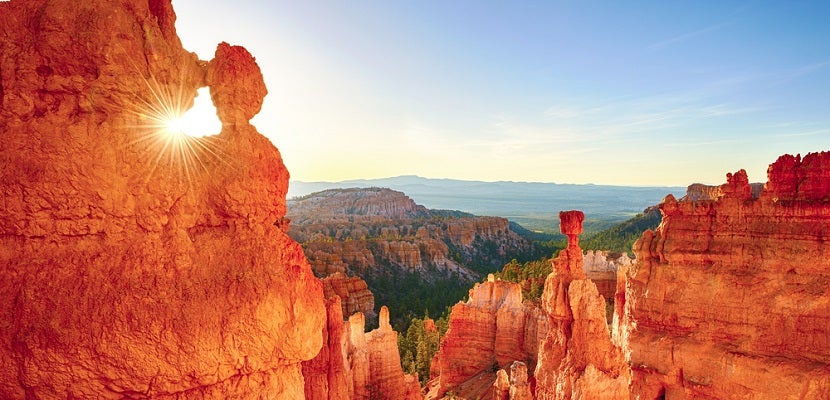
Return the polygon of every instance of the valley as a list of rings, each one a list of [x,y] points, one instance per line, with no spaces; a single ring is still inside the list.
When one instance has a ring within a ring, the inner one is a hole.
[[[376,304],[388,306],[393,316],[392,324],[405,331],[409,319],[425,314],[439,315],[464,296],[471,285],[513,259],[527,261],[543,256],[542,247],[512,231],[509,223],[505,218],[476,216],[459,211],[433,210],[417,204],[404,193],[384,188],[353,188],[349,189],[331,189],[288,200],[286,217],[291,221],[288,234],[301,245],[316,275],[323,278],[339,272],[365,279],[376,299]]]

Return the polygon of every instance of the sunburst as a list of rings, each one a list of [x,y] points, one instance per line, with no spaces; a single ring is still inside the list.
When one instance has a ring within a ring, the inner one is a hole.
[[[138,117],[138,122],[134,127],[138,134],[131,144],[143,146],[149,153],[151,166],[147,177],[148,181],[161,166],[168,173],[175,173],[177,178],[183,178],[192,184],[193,174],[201,170],[207,170],[207,163],[216,160],[228,164],[222,155],[220,143],[222,139],[218,134],[221,130],[221,125],[205,88],[199,90],[192,106],[187,108],[191,94],[186,93],[181,85],[164,85],[153,77],[144,79],[150,97],[137,95],[130,112]]]

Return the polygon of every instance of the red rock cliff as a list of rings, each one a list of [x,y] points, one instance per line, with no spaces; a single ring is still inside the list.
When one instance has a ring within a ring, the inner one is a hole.
[[[646,232],[635,245],[637,260],[630,273],[625,299],[629,331],[630,362],[634,373],[631,392],[647,399],[662,395],[673,398],[779,398],[830,399],[830,270],[827,259],[830,248],[830,151],[800,157],[784,155],[769,167],[767,184],[756,200],[743,170],[729,175],[713,200],[693,201],[691,196],[681,203],[668,196],[661,206],[663,221],[655,232]]]
[[[0,1],[0,193],[0,359],[0,398],[269,398],[296,399],[304,396],[300,362],[318,354],[325,317],[321,284],[313,276],[301,248],[274,224],[284,217],[288,175],[277,149],[247,122],[259,109],[266,90],[254,59],[244,48],[221,44],[207,65],[182,48],[174,29],[175,15],[168,0],[81,1]],[[201,139],[169,136],[160,126],[166,109],[191,103],[198,87],[208,84],[223,126],[221,134]]]

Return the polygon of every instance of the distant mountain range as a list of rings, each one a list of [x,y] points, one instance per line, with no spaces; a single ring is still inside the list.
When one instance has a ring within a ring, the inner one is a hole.
[[[292,198],[328,189],[341,188],[383,187],[403,192],[419,204],[431,209],[459,210],[481,216],[502,216],[531,230],[554,233],[558,230],[558,213],[562,210],[579,209],[586,213],[585,232],[595,232],[631,218],[648,207],[657,204],[669,193],[679,197],[686,192],[686,187],[647,187],[582,184],[566,184],[504,181],[492,182],[424,178],[416,176],[401,176],[381,179],[351,180],[336,182],[315,182],[291,181],[287,197]]]

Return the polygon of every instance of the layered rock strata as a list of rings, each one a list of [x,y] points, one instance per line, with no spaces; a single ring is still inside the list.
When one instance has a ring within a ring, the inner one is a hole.
[[[540,339],[545,336],[547,327],[544,315],[535,303],[522,302],[521,288],[517,283],[495,280],[491,274],[487,282],[477,284],[470,290],[469,301],[455,305],[450,314],[448,330],[432,363],[432,382],[428,398],[439,398],[449,391],[472,398],[489,394],[495,377],[495,371],[516,361],[535,362]],[[482,385],[471,385],[467,382],[484,380]]]
[[[401,366],[397,340],[397,333],[390,327],[388,310],[385,306],[381,308],[379,315],[379,328],[364,334],[365,319],[362,313],[353,314],[345,323],[342,317],[340,299],[336,295],[328,303],[328,323],[323,335],[325,343],[320,352],[314,359],[303,363],[303,374],[305,381],[306,399],[331,400],[355,399],[419,400],[423,398],[417,377],[404,374]]]
[[[568,247],[560,252],[546,281],[542,299],[542,305],[547,315],[549,328],[540,348],[535,372],[536,386],[535,394],[537,399],[627,399],[629,374],[621,347],[612,342],[605,315],[605,301],[592,281],[587,279],[583,267],[583,254],[578,244],[578,236],[582,231],[583,213],[578,211],[560,212],[560,229],[568,238]]]
[[[655,232],[647,231],[635,245],[637,260],[630,273],[625,300],[631,365],[633,370],[632,392],[644,398],[780,398],[821,399],[830,397],[830,269],[827,262],[830,239],[830,152],[811,153],[804,157],[784,155],[768,168],[768,180],[761,193],[755,197],[744,170],[727,176],[727,183],[719,187],[714,198],[708,199],[688,195],[682,202],[668,196],[660,206],[664,216],[661,224]]]
[[[326,319],[321,284],[313,275],[300,247],[277,226],[284,216],[288,175],[277,149],[247,121],[259,111],[266,89],[254,58],[242,47],[220,44],[212,61],[204,62],[183,49],[174,29],[176,16],[167,0],[82,1],[0,1],[0,193],[0,359],[0,398],[303,398],[301,361],[312,358],[321,347],[321,331]],[[223,127],[217,136],[199,139],[173,135],[161,125],[192,102],[198,87],[208,85]]]
[[[325,298],[330,299],[336,296],[339,297],[342,307],[342,315],[351,315],[357,312],[362,313],[372,320],[376,317],[374,309],[375,305],[374,295],[369,289],[367,283],[359,277],[351,277],[339,272],[328,276],[323,279],[323,291]]]
[[[499,267],[518,254],[525,253],[531,249],[531,245],[511,230],[507,219],[496,217],[478,217],[454,211],[429,210],[417,204],[403,193],[384,188],[365,188],[361,189],[334,189],[316,193],[289,201],[290,235],[302,244],[312,267],[320,277],[339,272],[363,276],[368,274],[389,273],[389,269],[417,273],[427,280],[435,279],[428,272],[433,269],[446,274],[452,272],[464,280],[471,282],[482,278],[467,265]]]
[[[619,268],[632,265],[632,259],[625,253],[612,253],[605,251],[597,251],[587,250],[583,256],[583,261],[584,269],[587,278],[593,281],[601,295],[608,300],[613,299],[617,288],[617,272]]]

